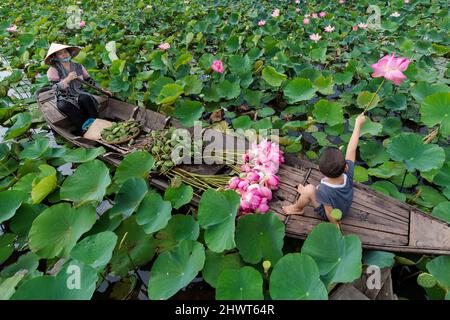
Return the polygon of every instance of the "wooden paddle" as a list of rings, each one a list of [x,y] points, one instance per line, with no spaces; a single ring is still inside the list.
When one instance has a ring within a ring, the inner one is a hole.
[[[113,94],[110,93],[101,88],[98,87],[80,78],[76,78],[75,80],[77,80],[86,85],[94,89],[103,94],[107,95],[109,97],[114,97]]]

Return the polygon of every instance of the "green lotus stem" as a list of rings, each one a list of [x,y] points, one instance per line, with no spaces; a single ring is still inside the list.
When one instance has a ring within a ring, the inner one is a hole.
[[[380,84],[377,89],[375,93],[372,97],[369,103],[365,108],[363,112],[364,113],[368,112],[367,111],[367,108],[370,107],[376,95],[377,95],[385,81],[384,77],[382,81]]]

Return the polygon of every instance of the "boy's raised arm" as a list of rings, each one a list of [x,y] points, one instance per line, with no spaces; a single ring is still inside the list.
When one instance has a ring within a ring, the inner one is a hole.
[[[345,158],[347,159],[345,160],[350,160],[353,162],[355,162],[357,146],[359,141],[360,129],[365,120],[364,112],[363,112],[356,118],[353,132],[348,144]]]

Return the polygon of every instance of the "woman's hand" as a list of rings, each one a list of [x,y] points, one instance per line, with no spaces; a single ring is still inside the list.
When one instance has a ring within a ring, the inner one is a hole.
[[[111,97],[113,96],[113,93],[110,91],[106,89],[103,89],[104,92]]]
[[[75,71],[73,71],[68,74],[68,76],[63,80],[68,84],[73,80],[77,78],[79,78],[79,77]]]

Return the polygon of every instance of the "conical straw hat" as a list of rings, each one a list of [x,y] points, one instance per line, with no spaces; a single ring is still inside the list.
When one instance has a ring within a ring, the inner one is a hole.
[[[50,65],[54,63],[51,59],[53,54],[63,49],[67,49],[70,53],[72,57],[75,57],[80,51],[82,49],[76,46],[71,46],[54,43],[52,43],[50,47],[44,60],[45,64]]]

